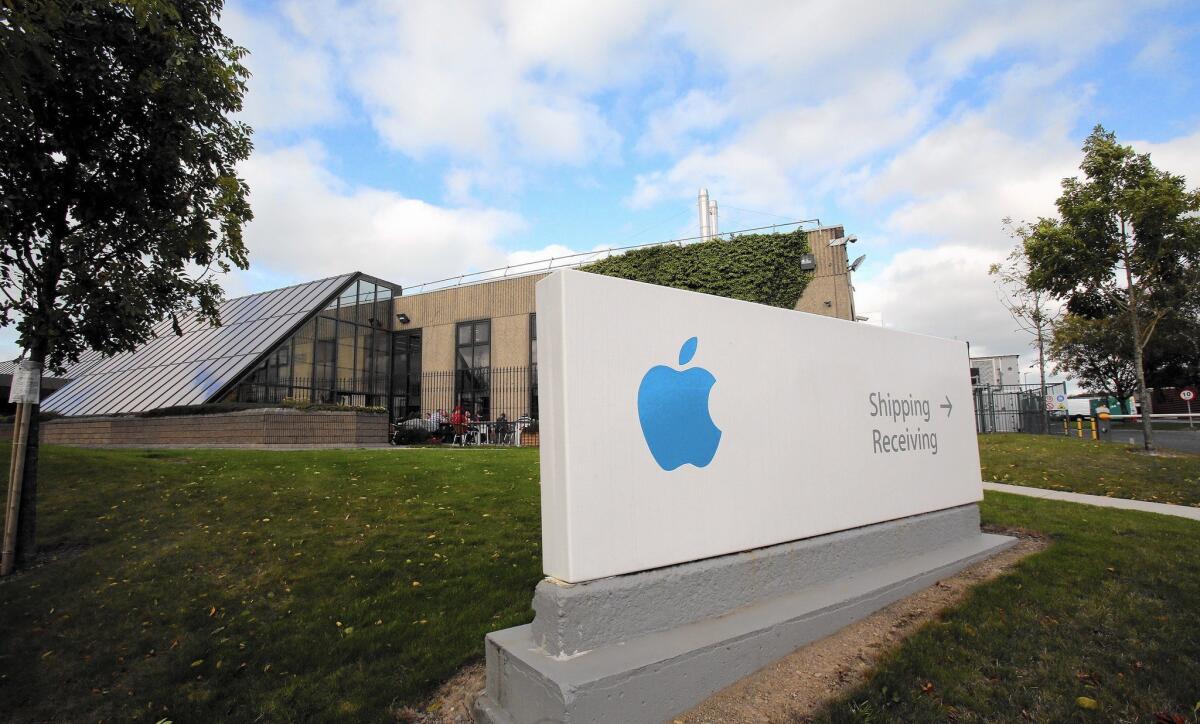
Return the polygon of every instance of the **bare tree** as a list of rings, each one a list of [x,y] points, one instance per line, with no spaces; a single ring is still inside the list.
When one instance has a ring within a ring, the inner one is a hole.
[[[1015,224],[1010,218],[1004,218],[1003,223],[1005,230],[1019,242],[1003,263],[992,264],[989,268],[989,275],[994,276],[998,299],[1017,324],[1018,330],[1032,336],[1032,345],[1037,353],[1043,426],[1044,431],[1049,429],[1049,411],[1046,405],[1046,347],[1051,337],[1053,326],[1062,314],[1061,306],[1050,293],[1029,287],[1028,280],[1030,269],[1024,243],[1031,230],[1026,224]]]

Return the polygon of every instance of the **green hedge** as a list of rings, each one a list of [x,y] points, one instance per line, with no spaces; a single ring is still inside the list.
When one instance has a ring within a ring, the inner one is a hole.
[[[784,234],[758,234],[738,236],[732,239],[695,243],[683,246],[666,245],[634,250],[581,267],[585,271],[791,309],[795,306],[811,278],[811,273],[800,270],[800,257],[809,251],[805,231],[799,230]]]
[[[203,405],[159,408],[132,414],[139,417],[185,416],[219,414],[258,409],[277,409],[282,408],[306,411],[351,411],[377,414],[386,413],[386,408],[339,405],[286,399],[277,403],[254,403],[232,402],[212,403]]]
[[[39,412],[38,417],[39,422],[44,422],[60,418],[63,416],[53,412]],[[11,424],[15,423],[15,414],[6,415],[0,416],[0,424]]]

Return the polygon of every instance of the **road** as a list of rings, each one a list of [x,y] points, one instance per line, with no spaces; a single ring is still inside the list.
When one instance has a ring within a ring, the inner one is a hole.
[[[1200,429],[1190,431],[1186,429],[1179,429],[1175,430],[1155,430],[1154,435],[1155,442],[1157,447],[1185,452],[1200,453]],[[1143,439],[1141,430],[1119,429],[1101,435],[1099,439],[1141,446]]]

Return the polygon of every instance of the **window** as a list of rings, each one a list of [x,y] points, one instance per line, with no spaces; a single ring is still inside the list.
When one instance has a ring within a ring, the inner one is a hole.
[[[529,331],[530,345],[530,360],[529,365],[530,375],[529,388],[531,392],[529,410],[529,414],[533,419],[537,419],[539,415],[538,398],[538,383],[537,372],[538,368],[537,353],[537,336],[536,313],[530,315]]]
[[[980,383],[980,369],[977,367],[971,367],[970,372],[971,382],[973,386],[978,386]]]
[[[477,369],[490,367],[490,320],[462,323],[457,326],[457,369]]]
[[[391,368],[391,307],[394,291],[361,277],[341,289],[333,300],[287,339],[276,346],[253,371],[242,379],[231,393],[233,400],[276,401],[288,397],[318,402],[354,405],[385,406],[388,400],[388,375]]]
[[[459,323],[456,330],[456,402],[478,419],[490,419],[490,320]]]
[[[393,335],[392,359],[393,363],[392,392],[392,413],[395,420],[403,420],[413,415],[419,415],[421,411],[421,347],[422,335],[420,329],[411,331],[398,332]]]
[[[335,399],[336,404],[354,404],[349,400],[355,387],[355,342],[356,326],[340,318],[337,327],[336,368],[334,383]],[[344,308],[339,311],[342,316],[355,313],[352,306],[348,312]]]

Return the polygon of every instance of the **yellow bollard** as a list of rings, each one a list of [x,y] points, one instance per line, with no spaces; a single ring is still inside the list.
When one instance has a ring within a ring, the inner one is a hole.
[[[1064,436],[1069,436],[1069,418],[1064,418],[1063,422],[1064,432]]]
[[[1077,425],[1077,431],[1079,439],[1083,439],[1083,433],[1082,418],[1076,419]]]
[[[1097,422],[1095,417],[1091,417],[1091,431],[1093,440],[1098,440]]]

